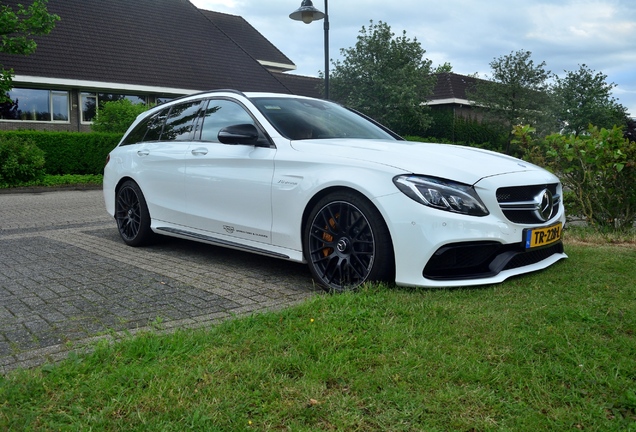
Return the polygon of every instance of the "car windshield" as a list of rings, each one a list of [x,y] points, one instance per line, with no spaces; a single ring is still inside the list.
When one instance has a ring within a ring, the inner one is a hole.
[[[295,98],[257,97],[250,99],[260,111],[282,135],[292,140],[311,139],[349,138],[368,139],[385,139],[396,140],[394,136],[377,125],[354,112],[334,103],[313,99]]]

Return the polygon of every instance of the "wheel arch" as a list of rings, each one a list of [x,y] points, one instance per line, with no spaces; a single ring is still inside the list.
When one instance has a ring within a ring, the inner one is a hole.
[[[139,187],[139,183],[133,178],[129,176],[125,176],[121,178],[120,178],[114,188],[115,196],[119,191],[122,185],[127,181],[131,181],[135,182]]]
[[[120,178],[116,185],[115,186],[115,199],[117,199],[117,194],[121,188],[122,185],[128,181],[134,182],[142,193],[143,193],[143,188],[142,190],[140,185],[139,187],[139,182],[132,177],[128,176],[123,176],[125,177]]]
[[[361,199],[365,201],[376,210],[387,230],[389,236],[389,240],[391,244],[393,259],[395,260],[396,253],[395,252],[393,240],[389,226],[383,214],[371,199],[361,192],[353,188],[346,186],[332,186],[321,190],[314,195],[307,203],[303,211],[300,229],[301,229],[300,234],[303,257],[305,257],[306,247],[306,240],[304,236],[305,231],[308,220],[309,214],[320,200],[333,193],[340,192],[349,192],[356,195]],[[393,264],[393,268],[395,271],[395,262]]]
[[[117,195],[123,184],[127,182],[127,181],[131,181],[135,183],[141,192],[145,200],[145,193],[138,181],[134,178],[130,176],[125,176],[121,178],[120,178],[116,184],[114,190],[114,197],[115,201],[117,199]],[[148,208],[149,213],[150,213],[150,209]],[[115,203],[112,204],[115,205]],[[151,218],[152,220],[152,215]]]

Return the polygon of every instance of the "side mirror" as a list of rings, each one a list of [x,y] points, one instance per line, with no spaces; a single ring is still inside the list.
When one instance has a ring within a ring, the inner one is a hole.
[[[259,138],[259,133],[256,127],[252,124],[239,124],[225,127],[220,130],[218,134],[218,141],[224,144],[240,144],[257,145]]]

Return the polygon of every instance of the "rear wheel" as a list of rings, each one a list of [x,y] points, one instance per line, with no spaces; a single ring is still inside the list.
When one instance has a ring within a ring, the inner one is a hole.
[[[393,277],[394,257],[389,231],[382,217],[376,208],[364,198],[352,192],[344,191],[328,195],[317,203],[309,215],[304,234],[305,256],[313,276],[327,291],[339,292],[356,288],[366,281],[388,280]]]
[[[124,242],[131,246],[140,246],[151,243],[155,236],[150,227],[151,221],[147,205],[142,192],[138,185],[133,180],[128,180],[121,185],[116,194],[115,211],[115,217],[120,235]]]

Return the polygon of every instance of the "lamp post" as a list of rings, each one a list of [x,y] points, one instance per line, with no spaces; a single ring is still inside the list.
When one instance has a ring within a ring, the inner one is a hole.
[[[324,59],[325,63],[324,80],[325,89],[324,94],[324,99],[329,99],[329,28],[328,5],[328,0],[324,0],[324,13],[315,8],[311,0],[303,0],[300,7],[295,11],[289,15],[291,19],[304,22],[305,24],[309,24],[315,20],[319,20],[324,18]]]

